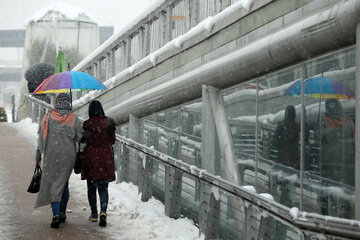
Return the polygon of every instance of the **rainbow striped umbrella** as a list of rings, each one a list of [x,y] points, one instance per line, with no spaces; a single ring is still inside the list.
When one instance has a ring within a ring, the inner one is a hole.
[[[304,95],[313,97],[314,98],[328,99],[329,98],[343,99],[348,100],[355,99],[355,94],[350,88],[343,84],[339,82],[332,79],[327,78],[320,76],[322,77],[314,77],[304,80]],[[301,96],[301,80],[298,80],[290,86],[284,93],[284,95]]]
[[[87,73],[75,71],[67,71],[58,73],[52,75],[47,78],[37,87],[33,93],[36,94],[54,93],[55,94],[63,92],[79,91],[94,90],[105,90],[106,88],[101,82],[89,74]]]

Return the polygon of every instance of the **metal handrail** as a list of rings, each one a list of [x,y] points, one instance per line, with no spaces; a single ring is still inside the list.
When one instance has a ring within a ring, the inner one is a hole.
[[[257,193],[251,191],[244,187],[236,185],[218,176],[213,175],[205,170],[189,164],[146,146],[117,134],[116,135],[116,140],[130,148],[143,153],[151,158],[156,159],[164,164],[189,175],[204,183],[213,187],[217,187],[218,189],[244,201],[257,208],[260,212],[264,212],[268,215],[288,226],[292,227],[298,231],[300,235],[306,236],[310,234],[323,234],[327,236],[331,235],[342,238],[360,239],[360,221],[326,216],[314,213],[310,213],[299,211],[295,208],[291,209],[279,203],[269,199]],[[30,95],[24,95],[28,100],[33,102],[41,107],[53,110],[53,106]]]

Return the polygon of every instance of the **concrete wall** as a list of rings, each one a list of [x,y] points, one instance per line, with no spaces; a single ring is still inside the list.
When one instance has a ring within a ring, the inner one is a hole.
[[[275,1],[267,0],[259,0],[254,2],[250,13],[245,12],[237,13],[230,17],[218,23],[210,33],[205,31],[185,42],[178,52],[166,52],[158,57],[158,61],[155,66],[145,65],[141,68],[136,70],[131,74],[125,74],[117,80],[117,86],[101,95],[97,98],[103,103],[105,109],[112,111],[111,115],[116,116],[119,109],[113,110],[115,106],[130,98],[149,89],[159,86],[185,74],[221,57],[225,56],[245,47],[249,44],[254,42],[277,31],[281,30],[318,11],[329,8],[340,1],[333,0],[279,0]],[[156,105],[156,103],[162,96],[155,97],[151,100],[154,104],[144,107],[148,109],[144,111],[131,112],[131,106],[128,106],[129,112],[139,117],[146,116],[152,112],[162,110],[177,104],[195,99],[201,97],[201,88],[196,93],[192,93],[190,97],[185,94],[177,98],[182,99],[169,99],[168,104]],[[237,74],[239,78],[232,76],[233,81],[223,81],[229,73],[224,68],[224,74],[218,73],[219,77],[216,81],[216,87],[225,88],[250,79],[241,77],[241,68]],[[75,111],[79,114],[87,118],[87,103]],[[118,119],[118,123],[123,123],[127,121],[127,118],[122,116]],[[250,77],[255,77],[265,73],[266,71],[255,73]],[[207,81],[200,79],[194,79],[194,81]],[[275,59],[273,68],[277,68]],[[278,68],[287,66],[278,64]],[[288,66],[295,62],[287,62]],[[145,105],[148,103],[141,103]]]

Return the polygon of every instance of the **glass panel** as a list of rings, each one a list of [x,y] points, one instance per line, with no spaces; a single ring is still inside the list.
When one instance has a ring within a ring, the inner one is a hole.
[[[128,138],[128,124],[123,124],[125,125],[118,126],[116,132],[118,134],[127,138]]]
[[[312,202],[317,201],[312,205],[306,204],[304,210],[308,211],[311,210],[326,215],[349,218],[354,218],[354,205],[355,158],[355,94],[354,90],[356,81],[355,48],[351,48],[340,52],[316,59],[306,64],[307,78],[305,88],[307,95],[304,100],[306,108],[306,127],[307,133],[306,142],[307,146],[306,151],[307,167],[309,171],[305,178],[309,182],[303,187],[307,187],[308,198],[314,198]],[[317,203],[318,207],[313,207]],[[312,188],[308,188],[309,184]]]
[[[180,108],[181,112],[180,125],[180,139],[179,154],[179,158],[185,162],[192,165],[200,166],[201,160],[200,154],[201,144],[201,120],[202,122],[201,102],[197,102],[199,103],[190,104]]]
[[[164,203],[165,195],[165,165],[159,161],[154,161],[154,165],[152,180],[152,196],[153,196],[157,199],[163,203]]]
[[[259,96],[258,115],[259,147],[258,184],[260,189],[273,195],[275,200],[289,207],[299,207],[299,202],[300,198],[299,193],[300,143],[301,97],[287,94],[287,91],[293,82],[297,81],[301,81],[301,68],[294,67],[277,73],[269,75],[259,81]]]
[[[219,217],[219,235],[220,239],[246,239],[246,229],[245,231],[246,223],[245,208],[244,203],[242,199],[236,198],[230,195],[225,192],[219,191],[219,200],[220,204]]]
[[[181,214],[195,221],[196,224],[200,221],[198,219],[199,215],[198,211],[199,207],[199,197],[198,186],[199,184],[198,180],[196,180],[191,176],[187,174],[183,174],[182,176],[181,197]]]
[[[252,81],[223,92],[223,98],[225,111],[228,121],[232,138],[234,152],[239,168],[239,174],[243,185],[255,185],[255,145],[256,137],[255,139],[256,121],[256,81]],[[222,177],[229,179],[226,175]]]
[[[157,130],[158,134],[158,150],[166,154],[175,158],[178,158],[179,132],[179,110],[175,109],[176,110],[170,110],[157,114],[158,122]]]
[[[147,146],[151,147],[155,149],[158,149],[157,145],[157,136],[156,119],[156,115],[154,119],[154,117],[151,117],[140,120],[140,124],[139,139],[140,143],[141,143]]]

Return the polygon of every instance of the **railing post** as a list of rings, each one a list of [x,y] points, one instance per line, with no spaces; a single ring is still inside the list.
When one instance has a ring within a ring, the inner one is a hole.
[[[172,33],[172,11],[173,9],[169,7],[167,7],[165,12],[162,12],[161,14],[162,30],[164,31],[163,35],[164,39],[163,40],[163,44],[165,44],[171,40],[173,38]]]
[[[98,68],[97,67],[98,63],[96,62],[92,64],[92,73],[95,78],[96,78],[100,77],[98,75]]]
[[[12,111],[12,122],[15,122],[16,118],[15,117],[15,95],[12,95],[11,97]]]
[[[128,182],[130,181],[129,176],[129,149],[126,145],[121,143],[120,146],[121,151],[120,158],[121,159],[119,162],[117,172],[119,173],[119,177],[117,181],[117,183],[123,182]]]
[[[111,78],[111,65],[112,61],[111,60],[111,56],[112,50],[106,54],[106,64],[105,69],[106,69],[105,73],[106,71],[105,76],[105,81],[110,78]]]
[[[138,49],[137,55],[135,59],[135,62],[137,62],[144,58],[147,55],[144,55],[145,51],[144,32],[144,27],[141,26],[139,29],[138,33],[137,34],[138,38],[138,42],[137,46],[138,45],[140,49]]]
[[[185,16],[185,32],[189,31],[191,28],[191,15],[190,0],[184,0],[184,6],[185,10],[184,8]]]
[[[218,233],[220,213],[220,203],[219,199],[216,199],[213,192],[211,192],[210,188],[203,183],[200,183],[201,188],[200,197],[200,202],[199,217],[201,222],[199,223],[200,231],[205,234],[205,239],[218,239]]]
[[[32,122],[36,122],[36,106],[37,106],[33,101],[32,104],[31,110],[32,110],[31,114]]]
[[[98,61],[98,76],[99,74],[98,80],[101,80],[99,81],[104,82],[104,78],[106,77],[106,63],[104,67],[104,65],[105,57],[101,57]],[[105,66],[105,70],[104,68]]]
[[[127,61],[126,54],[126,41],[122,41],[120,44],[120,71],[122,71],[126,69],[126,59]]]
[[[131,66],[131,39],[129,36],[127,39],[126,37],[124,52],[125,56],[124,57],[124,62],[125,60],[124,65],[125,69]]]
[[[45,108],[44,108],[41,106],[39,106],[39,115],[38,122],[41,122],[42,121],[44,114],[45,116],[45,110],[46,112]]]
[[[191,0],[190,15],[191,16],[190,23],[190,28],[194,27],[195,26],[199,23],[199,1],[201,0],[193,0],[192,2]]]
[[[111,61],[110,59],[110,77],[114,77],[116,73],[115,72],[115,53],[117,48],[115,48],[111,50],[110,57]]]
[[[149,23],[147,23],[143,26],[144,28],[144,39],[143,37],[144,44],[143,48],[144,54],[144,56],[146,56],[150,54],[150,27]]]
[[[26,99],[27,103],[26,111],[26,115],[27,117],[32,119],[32,102],[28,99]]]
[[[253,205],[249,204],[246,208],[245,206],[245,239],[258,239],[259,229],[259,222],[257,218],[257,210]]]
[[[169,166],[166,166],[165,173],[165,180],[166,184],[165,185],[165,214],[170,217],[176,219],[180,217],[181,203],[182,178],[182,172]]]
[[[261,216],[261,218],[259,230],[259,234],[258,239],[271,239],[272,226],[273,222],[271,217],[265,216]]]
[[[139,184],[139,188],[141,184],[142,191],[141,200],[141,201],[145,202],[149,200],[152,196],[152,175],[153,165],[153,161],[151,157],[147,155],[145,155],[142,163],[143,168],[141,180]]]

